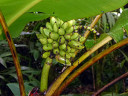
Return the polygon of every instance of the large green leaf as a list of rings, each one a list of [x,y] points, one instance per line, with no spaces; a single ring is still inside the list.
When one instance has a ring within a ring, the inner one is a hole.
[[[51,14],[54,14],[60,18],[60,19],[65,20],[75,19],[87,17],[94,16],[102,13],[105,12],[111,11],[121,7],[122,6],[128,2],[127,0],[43,0],[30,10],[31,11],[38,11]]]
[[[0,0],[0,11],[1,9],[3,13],[10,30],[12,37],[14,37],[18,36],[23,28],[27,22],[36,20],[40,20],[52,15],[54,15],[53,14],[61,19],[66,20],[82,18],[87,17],[94,16],[101,13],[111,11],[121,7],[127,3],[128,1],[126,0]],[[44,12],[40,15],[39,13],[37,16],[31,16],[36,14],[27,13],[23,15],[23,13],[28,12],[29,9],[29,12]],[[0,33],[1,35],[1,30]],[[1,37],[2,39],[2,36]]]
[[[117,42],[118,42],[123,39],[124,31],[123,32],[124,29],[128,31],[128,9],[125,9],[117,21],[114,26],[110,31],[108,34],[112,37],[113,37],[113,39]]]

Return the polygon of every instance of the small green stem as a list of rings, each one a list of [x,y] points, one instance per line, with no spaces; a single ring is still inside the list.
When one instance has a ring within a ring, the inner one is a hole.
[[[49,72],[51,65],[52,59],[49,59],[51,60],[49,64],[49,61],[47,61],[47,58],[46,60],[43,67],[41,77],[41,81],[40,88],[40,92],[43,92],[47,90],[48,84],[48,78]]]

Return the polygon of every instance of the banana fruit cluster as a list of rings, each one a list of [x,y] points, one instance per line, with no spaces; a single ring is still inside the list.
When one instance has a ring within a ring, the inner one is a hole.
[[[56,58],[56,60],[62,64],[69,66],[71,66],[71,58],[74,58],[75,56],[75,52],[84,48],[84,45],[82,43],[85,39],[84,37],[79,34],[77,29],[79,28],[76,26],[75,25],[75,20],[71,20],[66,22],[64,22],[61,20],[57,18],[53,17],[51,17],[49,22],[46,23],[46,28],[41,27],[40,30],[41,34],[37,34],[37,36],[40,42],[42,43],[44,52],[42,56],[42,58],[47,58],[52,57]]]

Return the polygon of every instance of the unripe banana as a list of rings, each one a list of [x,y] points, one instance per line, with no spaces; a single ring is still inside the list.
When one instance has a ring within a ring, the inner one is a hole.
[[[80,44],[80,43],[74,40],[73,40],[69,42],[68,41],[69,46],[73,48],[75,48],[79,46]]]
[[[77,50],[73,48],[72,47],[70,52],[73,53]]]
[[[66,50],[66,44],[65,43],[61,45],[59,47],[60,50]]]
[[[74,25],[75,25],[76,20],[75,22],[75,20],[71,20],[69,21],[68,22],[68,26],[70,27]]]
[[[67,45],[67,50],[65,50],[69,53],[71,50],[72,49],[68,46]]]
[[[78,33],[73,33],[71,37],[72,40],[77,38],[79,35]]]
[[[77,47],[77,49],[83,49],[85,47],[81,44],[80,43]]]
[[[37,38],[40,39],[44,38],[42,34],[36,34]]]
[[[65,34],[65,30],[62,28],[61,27],[58,31],[59,35],[64,35]]]
[[[56,22],[56,18],[55,17],[51,17],[50,20],[50,22],[52,25]]]
[[[52,45],[53,43],[52,47],[53,45],[53,48],[58,48],[59,44],[57,41],[53,41]]]
[[[54,33],[55,32],[58,32],[58,28],[57,23],[54,23],[53,28]]]
[[[52,31],[53,29],[51,23],[47,22],[46,24],[46,28],[47,28]]]
[[[57,18],[57,22],[56,22],[58,27],[60,27],[60,20],[61,19]]]
[[[44,45],[45,44],[47,44],[47,38],[42,38],[38,40]]]
[[[65,57],[57,56],[56,55],[56,60],[62,64],[69,66],[71,66],[71,63],[69,59],[65,59]]]
[[[59,34],[54,32],[51,32],[50,34],[50,38],[54,40],[57,40],[59,38]]]
[[[52,48],[52,44],[45,44],[43,47],[44,50],[47,51],[52,50],[53,46]]]
[[[74,30],[78,30],[79,28],[79,26],[74,26]]]
[[[53,39],[49,38],[48,40],[47,38],[48,43],[52,43],[53,41]]]
[[[65,34],[64,36],[66,40],[70,40],[71,36],[70,34]]]
[[[53,59],[52,59],[49,57],[48,57],[45,62],[47,63],[45,64],[52,64]]]
[[[49,29],[44,28],[43,31],[46,36],[49,37],[50,31]]]
[[[45,52],[44,54],[43,52],[42,58],[46,58],[50,56],[50,52]]]
[[[67,51],[66,53],[66,58],[69,59],[72,57],[70,55]]]
[[[44,33],[43,27],[41,27],[40,30],[41,34],[43,37],[47,37]]]
[[[66,21],[62,26],[62,27],[64,30],[68,28],[68,23]]]
[[[62,26],[64,22],[61,20],[60,21],[60,26]]]
[[[75,53],[69,53],[71,57],[75,58],[73,57],[75,57]]]
[[[66,53],[64,50],[60,50],[60,56],[64,57]]]
[[[65,43],[65,38],[62,36],[60,36],[58,40],[59,42],[59,44],[61,44]]]
[[[55,54],[59,54],[59,49],[57,48],[55,49],[53,49],[53,53]]]
[[[79,41],[82,42],[84,42],[86,38],[82,36],[83,37],[80,37]]]
[[[72,25],[71,28],[70,26],[67,30],[66,28],[66,34],[71,33],[72,33],[74,29]]]

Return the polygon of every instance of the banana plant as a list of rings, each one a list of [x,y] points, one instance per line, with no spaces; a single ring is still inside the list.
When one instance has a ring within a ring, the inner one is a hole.
[[[85,28],[90,29],[84,34],[84,38],[81,36],[76,32],[73,32],[75,28],[71,25],[74,25],[73,21],[65,22],[61,21],[60,19],[64,20],[64,21],[86,17],[94,16],[98,14],[104,13],[121,7],[127,3],[127,0],[122,0],[121,4],[119,0],[111,0],[111,2],[107,0],[100,1],[98,0],[92,1],[88,0],[84,0],[80,1],[76,0],[75,2],[72,0],[65,1],[65,0],[58,1],[54,0],[28,0],[25,2],[24,0],[20,1],[13,0],[11,3],[7,0],[8,1],[0,1],[0,8],[2,11],[7,23],[8,24],[4,23],[5,26],[7,24],[6,28],[2,27],[4,28],[2,29],[8,29],[7,26],[8,26],[10,31],[11,37],[10,35],[9,36],[8,30],[4,30],[7,38],[11,47],[10,48],[15,58],[16,54],[16,53],[15,49],[11,36],[15,37],[19,35],[21,31],[27,22],[35,20],[40,20],[46,18],[50,16],[57,16],[60,18],[57,22],[54,18],[51,18],[51,21],[46,24],[46,28],[40,28],[41,34],[37,34],[37,36],[42,44],[43,44],[43,50],[46,50],[45,51],[42,56],[43,58],[47,58],[42,71],[41,85],[40,89],[42,92],[47,91],[46,96],[53,96],[54,93],[68,75],[70,73],[84,60],[99,48],[114,38],[115,41],[118,42],[123,39],[123,32],[122,27],[126,30],[127,30],[127,20],[128,20],[126,16],[127,12],[127,10],[124,11],[122,18],[118,20],[118,21],[108,34],[108,35],[103,36],[105,37],[88,51],[85,53],[71,65],[71,59],[74,58],[77,53],[80,49],[84,48],[82,44],[87,38],[91,30],[95,33],[95,30],[92,29],[96,23],[101,16],[97,17],[91,25],[90,28],[84,27]],[[47,82],[48,74],[52,61],[53,56],[54,57],[61,63],[69,66],[59,77],[48,90],[47,87]],[[21,86],[21,96],[25,96],[24,88],[25,87]],[[23,80],[21,74],[20,69],[18,66],[19,71],[16,72],[20,72],[21,80],[22,84],[20,83],[22,86],[23,84]],[[14,12],[14,7],[18,7],[19,8],[15,11]],[[0,35],[1,39],[5,37],[2,35]],[[2,25],[2,23],[3,17],[0,21]],[[16,25],[19,25],[16,30],[15,25],[16,27]],[[14,62],[18,62],[17,58],[13,60],[17,60]],[[0,31],[1,34],[3,34],[2,31]],[[54,47],[56,50],[52,49]],[[106,6],[111,6],[112,7],[108,7]],[[97,5],[94,3],[98,3]],[[124,21],[124,17],[125,19],[126,21]],[[71,50],[72,48],[72,52],[70,52]],[[19,32],[16,34],[14,33]],[[122,21],[122,23],[119,22]],[[73,6],[68,6],[71,5]],[[94,7],[89,7],[92,6]],[[74,40],[77,39],[76,41]],[[66,49],[66,54],[65,52]],[[18,65],[19,67],[19,62]]]

